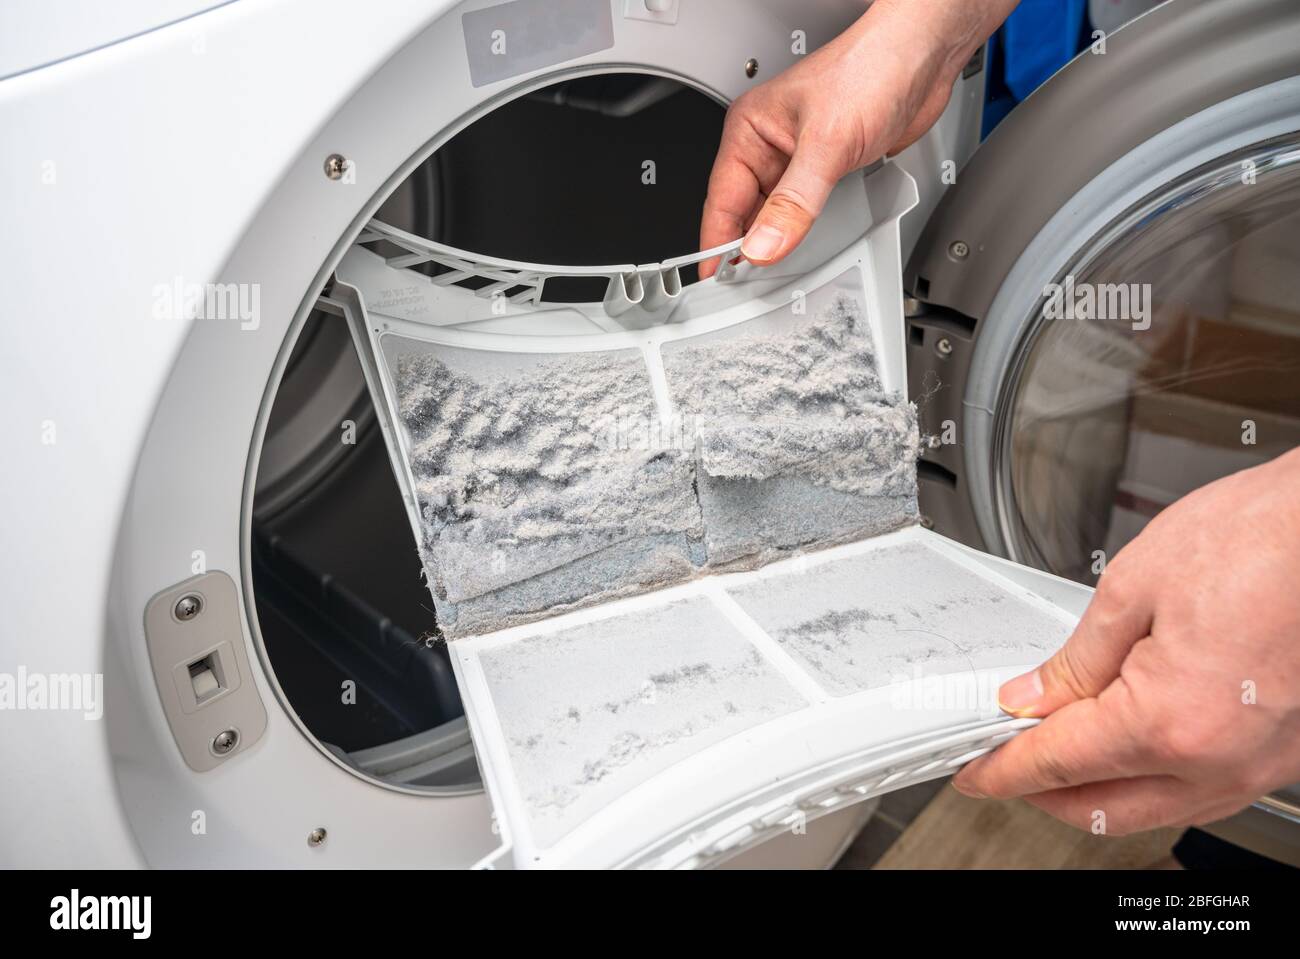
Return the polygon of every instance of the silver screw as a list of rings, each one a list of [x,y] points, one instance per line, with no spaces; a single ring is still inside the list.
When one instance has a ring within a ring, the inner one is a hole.
[[[318,827],[309,833],[307,839],[307,844],[312,848],[320,847],[325,841],[327,837],[327,833],[326,829],[322,827]]]
[[[933,528],[934,524],[931,518],[924,515],[920,517],[920,524],[923,528],[928,530]]]
[[[953,351],[953,346],[949,338],[943,337],[936,342],[935,347],[938,354],[945,357],[951,355]]]
[[[211,747],[212,752],[220,757],[228,754],[234,750],[238,743],[239,739],[239,734],[237,730],[231,728],[220,733],[212,740]]]
[[[959,240],[952,243],[949,248],[949,252],[951,257],[956,260],[963,260],[969,256],[970,249],[967,243]]]
[[[201,612],[203,604],[201,597],[196,594],[186,594],[179,599],[174,608],[174,615],[180,622],[187,622],[193,619]]]
[[[332,180],[338,180],[342,178],[348,166],[348,160],[340,154],[335,153],[328,156],[324,163],[324,171],[327,177]]]
[[[759,64],[756,58],[750,58],[745,65],[745,73],[748,78],[754,78],[759,70]]]

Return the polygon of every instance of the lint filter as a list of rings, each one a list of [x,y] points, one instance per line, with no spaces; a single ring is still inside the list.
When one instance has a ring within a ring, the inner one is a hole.
[[[905,380],[898,220],[916,201],[915,183],[888,163],[842,181],[808,240],[785,263],[765,269],[738,262],[738,244],[658,263],[581,267],[523,263],[460,251],[372,220],[342,260],[331,295],[356,340],[458,682],[501,842],[487,867],[581,866],[676,867],[714,865],[783,830],[893,789],[945,775],[1032,724],[1000,713],[995,694],[1000,683],[1041,663],[1066,640],[1091,593],[1085,587],[972,550],[922,527],[917,502],[918,425]],[[723,266],[710,280],[685,285],[681,270],[717,255]]]

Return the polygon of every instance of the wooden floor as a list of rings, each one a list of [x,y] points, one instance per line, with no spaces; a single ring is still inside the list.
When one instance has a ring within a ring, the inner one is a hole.
[[[839,868],[917,869],[1004,868],[1079,869],[1176,868],[1169,852],[1182,830],[1168,829],[1125,837],[1097,836],[1069,827],[1022,801],[971,800],[945,785],[882,851],[879,833],[873,841],[870,826],[842,859]]]

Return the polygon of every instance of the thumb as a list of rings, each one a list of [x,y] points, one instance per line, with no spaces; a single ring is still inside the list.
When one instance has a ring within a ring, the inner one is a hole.
[[[999,690],[998,703],[1001,710],[1019,718],[1044,717],[1072,702],[1096,697],[1119,676],[1121,667],[1133,645],[1150,634],[1153,617],[1149,591],[1145,589],[1143,571],[1131,565],[1120,569],[1117,562],[1103,576],[1090,604],[1068,641],[1039,668],[1008,681]]]
[[[779,182],[771,192],[742,243],[741,252],[747,260],[761,266],[773,264],[784,258],[805,238],[841,175],[840,171],[813,150],[797,146],[794,155]]]

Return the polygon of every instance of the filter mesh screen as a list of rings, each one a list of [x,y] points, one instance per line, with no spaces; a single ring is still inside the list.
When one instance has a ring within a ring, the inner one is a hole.
[[[490,786],[513,825],[527,820],[525,847],[549,849],[572,831],[661,773],[674,777],[663,798],[679,797],[685,782],[727,778],[701,756],[742,756],[745,769],[791,760],[808,764],[888,755],[888,748],[912,749],[918,736],[941,737],[972,722],[993,720],[997,683],[1051,654],[1068,636],[1070,617],[981,565],[968,565],[956,548],[925,531],[912,528],[866,543],[848,543],[814,557],[790,557],[770,567],[685,583],[674,590],[506,633],[452,644],[479,753],[491,760]],[[799,787],[813,797],[826,789],[815,777]],[[638,802],[659,809],[653,796]],[[665,807],[665,828],[676,828]],[[893,766],[885,762],[873,783]],[[760,774],[751,788],[769,784]]]
[[[1071,629],[1061,620],[925,546],[913,543],[755,581],[728,591],[743,609],[832,695],[842,696],[903,681],[1043,660],[1065,641]]]
[[[697,440],[696,475],[709,563],[718,566],[741,560],[748,566],[773,559],[791,548],[863,538],[894,529],[916,518],[916,465],[918,437],[915,407],[882,389],[872,338],[857,299],[839,294],[810,316],[781,310],[723,333],[669,343],[663,349],[664,370],[675,407],[692,427]]]
[[[447,635],[486,631],[528,614],[572,604],[602,590],[615,594],[683,578],[702,560],[700,512],[692,491],[693,469],[688,451],[623,448],[609,438],[611,425],[626,417],[652,418],[654,406],[647,370],[638,351],[549,355],[493,353],[423,345],[409,346],[394,362],[400,415],[409,437],[411,463],[424,531],[423,553],[441,625]]]
[[[482,651],[480,661],[536,837],[541,846],[550,844],[618,796],[684,758],[735,733],[803,707],[808,704],[707,599],[694,598],[658,608],[522,640]]]
[[[829,285],[807,296],[807,311],[789,306],[713,333],[675,341],[645,355],[639,350],[537,354],[467,349],[391,336],[384,341],[420,511],[424,560],[442,630],[450,638],[492,631],[588,604],[676,583],[712,569],[758,566],[800,548],[822,546],[883,533],[915,521],[918,434],[914,406],[882,389],[872,339],[859,300],[840,291],[849,284]],[[655,372],[667,386],[668,420],[654,393]]]

